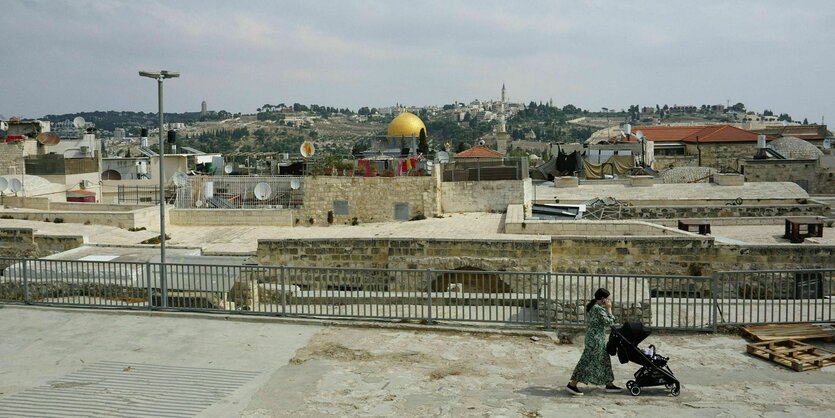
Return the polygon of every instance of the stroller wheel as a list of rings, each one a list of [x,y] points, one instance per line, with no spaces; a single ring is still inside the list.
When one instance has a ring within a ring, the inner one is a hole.
[[[626,384],[626,388],[632,390],[630,389],[636,385],[636,384],[635,380],[628,380]]]
[[[634,385],[629,389],[630,391],[630,392],[633,396],[637,396],[640,395],[641,391],[641,390],[640,386]]]
[[[674,385],[670,392],[673,396],[679,396],[680,392],[680,386],[676,384],[677,385]]]

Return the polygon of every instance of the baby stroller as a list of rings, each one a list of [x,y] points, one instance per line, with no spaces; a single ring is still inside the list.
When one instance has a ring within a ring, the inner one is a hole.
[[[673,396],[678,396],[680,392],[680,384],[667,364],[669,359],[656,353],[653,344],[643,350],[637,345],[650,335],[651,331],[639,323],[626,323],[619,329],[612,329],[607,346],[607,352],[612,356],[617,355],[621,364],[632,362],[642,366],[634,375],[635,379],[627,382],[626,387],[633,396],[639,396],[643,387],[659,386],[664,385]]]

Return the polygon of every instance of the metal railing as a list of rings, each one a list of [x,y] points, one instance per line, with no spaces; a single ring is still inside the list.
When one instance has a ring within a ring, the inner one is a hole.
[[[429,322],[469,323],[480,322],[549,329],[553,327],[579,327],[585,324],[585,306],[597,288],[604,287],[612,292],[613,312],[619,322],[640,322],[657,329],[712,331],[723,325],[790,322],[831,322],[833,318],[833,270],[738,271],[717,273],[707,277],[681,276],[607,275],[561,273],[399,269],[369,269],[231,265],[166,264],[166,275],[159,274],[160,264],[102,261],[75,261],[0,257],[0,302],[128,309],[158,309],[304,317],[320,317]]]
[[[795,322],[833,322],[834,313],[833,299],[835,299],[835,270],[829,269],[814,270],[729,271],[717,273],[715,283],[715,295],[718,323],[724,325]]]
[[[175,206],[179,208],[202,208],[239,209],[268,208],[272,209],[295,208],[303,206],[304,188],[304,176],[188,176],[186,182],[177,187],[177,196]]]
[[[140,204],[159,205],[159,186],[117,185],[117,203],[122,204]],[[172,202],[175,196],[175,188],[171,187],[167,187],[165,191],[166,201],[168,203]]]
[[[521,180],[529,178],[527,158],[457,158],[441,165],[442,175],[442,181],[446,182],[463,181],[517,180]]]

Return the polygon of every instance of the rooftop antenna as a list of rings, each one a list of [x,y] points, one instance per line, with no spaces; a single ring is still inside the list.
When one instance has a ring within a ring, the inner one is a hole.
[[[23,190],[23,186],[22,181],[16,178],[12,178],[9,183],[9,187],[12,192],[17,196],[17,193],[22,191]]]
[[[172,177],[172,181],[176,187],[182,187],[186,185],[188,181],[188,177],[185,173],[177,171]]]
[[[265,182],[260,182],[255,185],[253,192],[255,196],[259,201],[263,201],[267,199],[271,196],[272,192],[271,188],[269,184]]]

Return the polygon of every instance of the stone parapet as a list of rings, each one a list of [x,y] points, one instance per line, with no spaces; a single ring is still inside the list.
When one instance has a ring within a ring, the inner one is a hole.
[[[554,184],[556,188],[564,188],[579,187],[579,181],[578,177],[574,176],[562,176],[554,179]]]
[[[297,217],[297,210],[293,209],[172,209],[168,212],[171,225],[206,226],[282,226],[286,227],[293,226]]]

